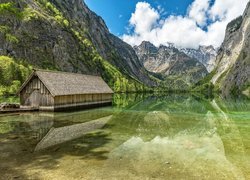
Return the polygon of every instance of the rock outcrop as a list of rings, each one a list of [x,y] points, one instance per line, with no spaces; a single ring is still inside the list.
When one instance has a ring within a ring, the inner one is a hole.
[[[218,55],[216,61],[217,66],[212,74],[213,75],[211,81],[224,95],[232,94],[238,94],[244,91],[249,93],[250,85],[250,4],[249,2],[244,13],[241,17],[239,17],[228,24],[226,31],[225,39],[221,47],[218,52]]]

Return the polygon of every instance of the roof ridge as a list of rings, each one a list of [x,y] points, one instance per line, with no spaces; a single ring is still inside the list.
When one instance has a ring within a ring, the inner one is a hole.
[[[39,69],[33,68],[33,71],[38,72],[36,71],[41,72],[46,72],[55,73],[68,74],[77,75],[84,76],[88,76],[97,77],[101,78],[101,76],[95,75],[86,74],[78,73],[69,72],[63,71],[49,70],[43,69]]]

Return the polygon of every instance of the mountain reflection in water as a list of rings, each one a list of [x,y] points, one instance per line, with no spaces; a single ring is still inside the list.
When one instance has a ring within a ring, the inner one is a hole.
[[[121,179],[125,177],[129,179],[208,179],[250,179],[250,173],[250,141],[249,137],[250,129],[250,102],[244,99],[230,100],[224,100],[217,98],[211,100],[190,95],[174,95],[156,96],[145,94],[115,94],[114,99],[114,106],[78,112],[62,113],[35,113],[0,117],[0,157],[1,161],[0,172],[4,177],[9,178],[17,176],[21,178],[31,177],[41,179]],[[89,128],[90,132],[86,134],[85,126],[97,122],[103,122],[96,126]],[[44,147],[38,152],[33,152],[37,146]],[[51,140],[44,144],[46,137]],[[54,129],[53,134],[50,129]]]

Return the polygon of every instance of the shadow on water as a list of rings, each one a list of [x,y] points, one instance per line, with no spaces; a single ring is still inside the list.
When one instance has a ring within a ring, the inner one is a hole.
[[[62,169],[63,171],[72,166],[72,173],[78,171],[88,168],[96,173],[102,174],[104,179],[109,177],[110,173],[114,174],[113,178],[130,174],[132,178],[155,178],[155,173],[160,171],[164,174],[158,176],[162,178],[168,173],[169,177],[176,178],[187,176],[197,178],[193,169],[205,166],[202,162],[206,162],[208,167],[206,172],[203,168],[198,175],[207,175],[209,168],[215,172],[223,171],[226,178],[229,169],[235,166],[242,170],[244,175],[235,171],[235,175],[250,177],[245,160],[249,160],[249,127],[250,120],[249,113],[250,105],[249,101],[239,99],[227,101],[219,98],[207,99],[201,96],[185,94],[156,95],[148,94],[115,94],[113,101],[114,106],[84,111],[65,113],[34,113],[0,117],[0,173],[6,179],[18,178],[23,179],[31,178],[39,180],[41,174],[54,170]],[[100,172],[93,166],[101,162],[103,167]],[[40,151],[34,151],[39,143],[45,148]],[[225,167],[213,166],[213,163],[226,163]],[[113,116],[106,121],[99,121],[101,118]],[[175,168],[175,170],[169,168],[169,163],[174,163],[170,166]],[[93,124],[97,120],[99,125]],[[229,161],[234,162],[233,166]],[[60,166],[66,164],[64,168]],[[45,142],[45,145],[40,142]],[[89,133],[82,133],[84,131]]]

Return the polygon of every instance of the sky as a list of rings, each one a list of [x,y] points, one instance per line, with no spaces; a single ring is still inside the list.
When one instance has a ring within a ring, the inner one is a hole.
[[[102,17],[106,23],[111,33],[115,34],[126,42],[133,46],[138,45],[143,41],[149,41],[156,46],[163,45],[168,45],[168,43],[173,43],[177,46],[185,48],[197,48],[201,45],[212,45],[215,47],[219,47],[223,41],[227,24],[232,20],[243,14],[245,8],[247,4],[248,0],[140,0],[84,0],[90,9]]]

